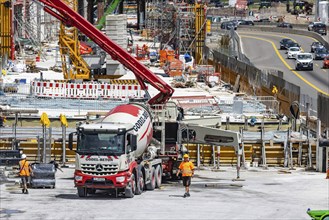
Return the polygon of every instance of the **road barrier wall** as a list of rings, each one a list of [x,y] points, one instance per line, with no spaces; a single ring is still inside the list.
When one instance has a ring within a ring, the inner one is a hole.
[[[275,96],[280,103],[280,113],[290,115],[289,109],[292,102],[300,99],[300,87],[286,81],[280,77],[281,73],[274,74],[268,71],[263,71],[257,68],[250,63],[246,63],[245,61],[241,61],[235,56],[233,57],[229,55],[225,54],[225,50],[212,50],[206,47],[205,52],[209,58],[209,63],[215,66],[216,70],[217,71],[221,72],[221,79],[226,82],[234,85],[236,81],[238,76],[240,77],[239,82],[239,91],[244,92],[248,94],[252,94],[256,96]],[[273,88],[277,88],[277,92],[273,92]]]
[[[268,26],[257,26],[257,25],[252,27],[248,26],[239,26],[239,29],[244,30],[259,31],[268,32],[287,33],[291,34],[302,35],[306,36],[311,37],[322,43],[327,48],[329,48],[329,42],[319,34],[315,32],[305,30],[301,30],[286,28],[277,28],[279,27],[272,28],[274,27],[270,25]]]
[[[329,115],[328,111],[329,107],[329,97],[324,95],[320,93],[318,93],[318,104],[317,108],[318,114],[318,118],[320,119],[323,126],[329,128]]]

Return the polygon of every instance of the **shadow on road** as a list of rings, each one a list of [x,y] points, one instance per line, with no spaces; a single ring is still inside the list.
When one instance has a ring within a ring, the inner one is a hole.
[[[56,198],[72,200],[117,200],[126,199],[121,197],[115,198],[114,195],[111,195],[107,193],[97,193],[95,194],[89,195],[86,197],[80,197],[76,194],[59,194],[55,196]]]

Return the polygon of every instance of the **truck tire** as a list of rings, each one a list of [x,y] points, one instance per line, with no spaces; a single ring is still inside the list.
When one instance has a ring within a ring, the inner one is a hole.
[[[141,169],[139,166],[137,173],[136,184],[136,188],[135,195],[139,195],[143,193],[142,192],[144,191],[144,186],[145,184],[143,174]]]
[[[126,187],[125,190],[125,197],[128,198],[133,198],[135,194],[136,186],[136,182],[134,172],[131,176],[131,181],[130,179],[129,187]]]
[[[84,187],[77,187],[78,196],[81,197],[87,197],[87,189]]]
[[[161,165],[158,165],[155,170],[155,176],[156,188],[160,188],[161,187],[162,179],[162,169]]]
[[[151,177],[149,183],[146,184],[146,189],[149,190],[154,190],[156,185],[155,176],[155,169],[153,166],[151,169]]]

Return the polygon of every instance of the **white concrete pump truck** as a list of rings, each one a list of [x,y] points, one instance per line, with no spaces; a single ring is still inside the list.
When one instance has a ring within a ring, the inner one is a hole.
[[[171,176],[175,175],[180,159],[185,151],[183,147],[183,142],[229,146],[233,146],[238,156],[237,169],[239,178],[240,158],[242,151],[240,134],[236,132],[231,132],[203,126],[192,122],[182,121],[176,106],[168,102],[174,91],[170,86],[154,74],[126,51],[113,42],[105,35],[68,6],[63,0],[39,0],[43,5],[44,10],[69,26],[74,26],[97,44],[114,59],[118,61],[133,72],[145,93],[149,98],[147,102],[141,103],[132,103],[118,106],[111,110],[104,118],[90,123],[86,122],[77,126],[77,131],[69,135],[69,148],[73,149],[74,138],[76,134],[76,164],[74,176],[74,182],[80,197],[84,197],[100,189],[114,191],[116,196],[121,194],[129,198],[142,193],[145,188],[151,190],[161,186],[162,176]],[[145,82],[159,90],[159,93],[150,99]],[[209,118],[215,125],[218,121],[213,118]],[[208,121],[204,118],[202,122]]]

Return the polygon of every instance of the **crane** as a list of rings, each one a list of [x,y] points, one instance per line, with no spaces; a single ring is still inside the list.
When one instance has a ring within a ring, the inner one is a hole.
[[[65,22],[61,22],[60,26],[59,39],[62,68],[65,79],[77,79],[90,80],[90,71],[88,65],[85,61],[80,55],[80,44],[78,38],[78,32],[76,28],[72,27],[65,26]],[[65,4],[67,4],[72,10],[77,11],[77,0],[64,0]],[[69,58],[73,65],[71,65],[67,58]]]
[[[68,26],[73,26],[77,28],[88,37],[94,41],[98,45],[106,52],[111,55],[112,59],[117,60],[127,68],[133,72],[141,87],[145,92],[149,98],[148,102],[150,105],[159,104],[163,104],[167,102],[170,98],[174,92],[173,88],[157,76],[146,67],[133,57],[126,51],[115,43],[104,34],[85,19],[61,0],[39,0],[39,2],[43,3],[44,10],[48,13],[55,17]],[[147,90],[146,81],[150,84],[160,92],[158,94],[151,98]]]

